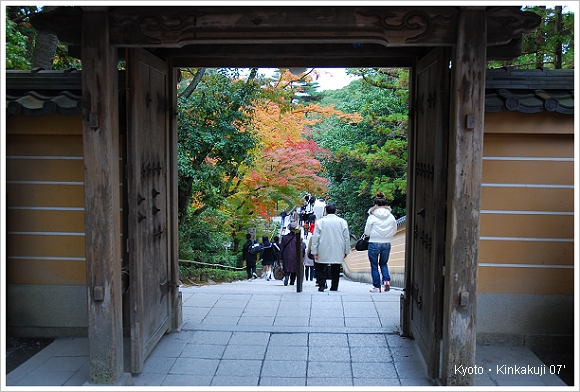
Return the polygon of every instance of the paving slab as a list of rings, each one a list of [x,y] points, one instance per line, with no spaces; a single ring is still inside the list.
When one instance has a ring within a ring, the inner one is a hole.
[[[173,391],[177,387],[239,387],[245,391],[249,387],[323,387],[327,388],[346,387],[435,387],[434,382],[428,379],[425,363],[415,341],[399,335],[399,305],[401,290],[396,288],[386,293],[369,293],[370,284],[350,281],[342,277],[338,291],[320,293],[312,282],[306,281],[301,292],[296,292],[296,286],[284,286],[281,281],[267,281],[260,279],[197,287],[182,287],[183,321],[180,332],[165,334],[145,361],[143,371],[131,377],[132,386],[166,388]],[[87,338],[66,338],[56,340],[5,377],[6,387],[69,386],[80,388],[87,385],[89,371]],[[477,345],[476,362],[482,372],[475,377],[476,387],[527,387],[566,386],[558,377],[550,373],[539,359],[526,347],[503,345]],[[524,366],[535,369],[532,374],[521,374]],[[129,369],[128,354],[124,368]],[[99,386],[91,385],[90,390],[97,390]],[[125,351],[130,352],[128,338]]]

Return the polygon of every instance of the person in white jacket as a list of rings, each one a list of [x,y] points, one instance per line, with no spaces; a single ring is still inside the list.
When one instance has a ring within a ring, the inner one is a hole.
[[[325,288],[326,278],[326,266],[330,263],[331,271],[331,284],[330,291],[337,291],[339,282],[340,267],[345,258],[350,252],[350,235],[347,222],[342,218],[336,215],[336,206],[333,202],[325,205],[326,216],[316,221],[312,238],[311,252],[314,256],[315,262],[315,274],[319,291],[323,292]]]
[[[381,282],[383,282],[385,291],[390,291],[390,277],[387,263],[390,255],[391,246],[391,242],[397,231],[397,225],[396,220],[387,204],[385,197],[382,193],[378,193],[375,199],[375,206],[371,208],[365,226],[364,235],[369,237],[368,252],[368,256],[371,267],[371,273],[373,288],[369,291],[374,292],[381,292]]]

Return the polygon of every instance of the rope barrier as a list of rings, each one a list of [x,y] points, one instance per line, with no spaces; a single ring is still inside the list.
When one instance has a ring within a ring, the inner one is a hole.
[[[207,263],[203,262],[188,260],[179,259],[178,261],[180,262],[200,265],[214,267],[239,271],[244,271],[246,267],[235,267],[218,264]]]

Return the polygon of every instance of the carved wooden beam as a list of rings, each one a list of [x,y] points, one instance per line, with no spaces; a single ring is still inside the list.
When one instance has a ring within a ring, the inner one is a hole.
[[[507,45],[513,40],[520,40],[522,33],[528,33],[533,31],[541,24],[541,17],[533,12],[524,12],[520,11],[520,7],[487,7],[486,12],[487,46]]]
[[[109,10],[111,45],[121,47],[177,48],[195,44],[268,44],[297,43],[374,43],[389,47],[418,46],[425,47],[455,45],[458,11],[456,7],[363,7],[284,6],[200,7],[172,6],[145,7],[102,7]],[[540,16],[530,12],[521,12],[518,7],[486,7],[487,37],[488,46],[509,45],[512,40],[519,40],[522,33],[533,31],[540,24]],[[70,45],[80,45],[84,7],[61,7],[49,13],[40,13],[31,18],[33,26],[38,30],[56,34],[61,42]]]
[[[449,7],[300,7],[294,6],[282,7],[139,7],[139,13],[135,14],[135,7],[119,7],[110,12],[112,28],[113,45],[125,46],[172,47],[216,42],[225,43],[271,44],[288,42],[315,43],[380,43],[386,45],[446,45],[454,42],[456,8]]]

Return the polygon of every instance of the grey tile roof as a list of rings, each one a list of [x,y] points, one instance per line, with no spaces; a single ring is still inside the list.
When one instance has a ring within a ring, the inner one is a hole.
[[[23,114],[29,116],[37,116],[57,113],[65,115],[73,115],[82,113],[82,105],[81,96],[72,93],[68,91],[63,91],[51,96],[42,95],[34,91],[29,91],[21,96],[16,96],[7,94],[7,114]]]
[[[73,69],[58,71],[37,69],[24,71],[6,70],[6,114],[23,114],[29,116],[37,116],[58,113],[66,115],[80,114],[82,109],[82,90],[81,71]]]
[[[506,111],[518,111],[523,113],[556,112],[566,114],[574,114],[574,70],[549,70],[545,69],[527,70],[503,69],[495,69],[486,71],[486,85],[485,112],[492,113]]]
[[[507,111],[518,111],[524,113],[555,112],[572,115],[574,111],[574,70],[550,70],[544,69],[530,70],[502,69],[487,70],[486,79],[485,112],[492,113]],[[56,113],[69,115],[81,113],[81,71],[74,70],[56,71],[37,70],[27,71],[6,71],[7,114],[22,114],[32,116]]]

